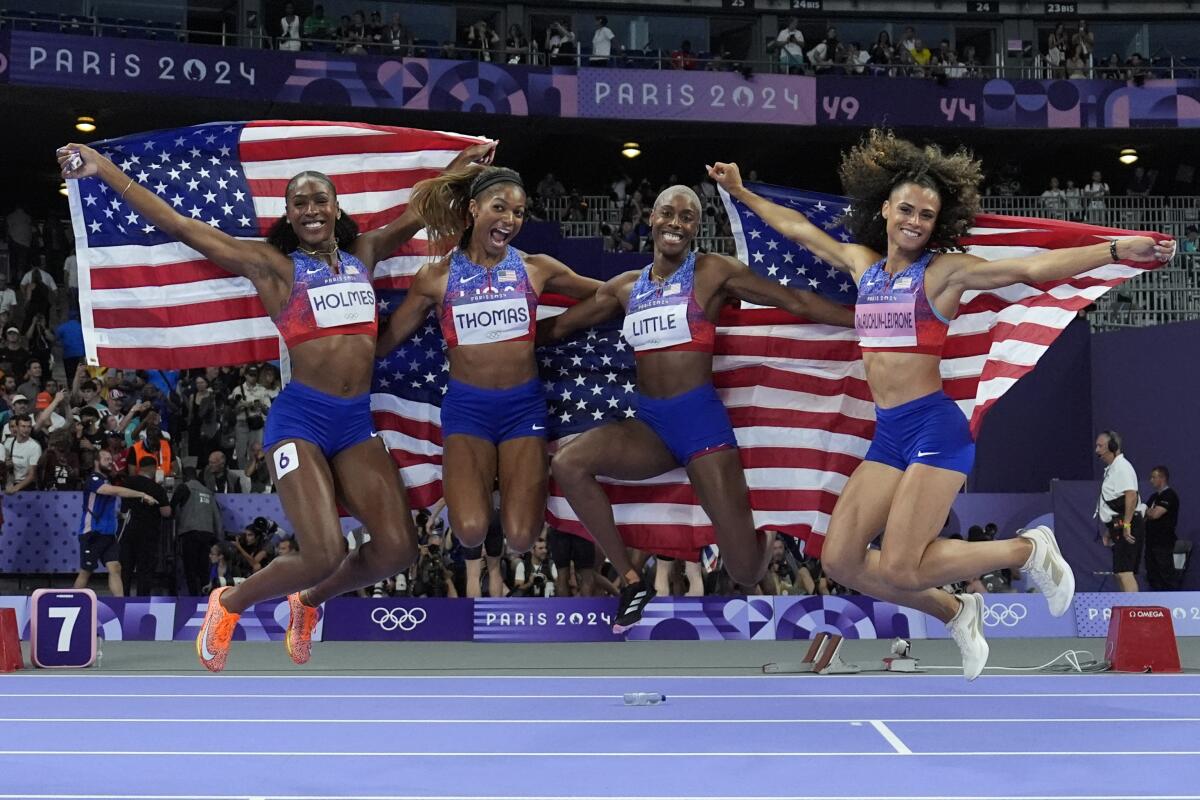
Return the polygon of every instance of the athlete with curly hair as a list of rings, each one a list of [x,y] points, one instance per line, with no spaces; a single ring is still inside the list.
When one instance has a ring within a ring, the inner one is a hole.
[[[988,646],[982,634],[982,596],[974,594],[952,595],[934,588],[1004,568],[1026,570],[1057,617],[1070,608],[1075,579],[1049,528],[1037,527],[1008,540],[970,543],[937,537],[974,461],[974,445],[965,416],[943,392],[940,363],[947,331],[965,292],[1063,279],[1115,261],[1166,262],[1174,255],[1174,242],[1138,236],[991,262],[962,252],[957,239],[967,231],[978,209],[979,162],[963,149],[949,155],[936,146],[921,147],[876,129],[844,156],[840,170],[845,193],[852,198],[848,226],[854,237],[852,244],[835,240],[796,211],[781,207],[746,189],[736,164],[717,163],[707,169],[711,178],[781,233],[838,269],[851,275],[859,287],[855,318],[868,382],[876,405],[876,428],[871,447],[845,486],[833,512],[822,553],[822,563],[832,580],[878,598],[921,610],[944,621],[962,652],[965,677],[973,681],[987,664]],[[879,550],[868,548],[882,531],[884,535]]]

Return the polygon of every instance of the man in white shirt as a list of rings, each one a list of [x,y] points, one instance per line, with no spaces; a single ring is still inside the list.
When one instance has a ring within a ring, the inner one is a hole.
[[[248,458],[251,441],[262,445],[266,415],[271,403],[269,394],[265,388],[258,383],[258,367],[250,366],[245,369],[243,383],[233,390],[230,395],[230,400],[234,405],[236,415],[235,438],[235,458],[238,469],[244,470],[249,462]]]
[[[35,271],[38,275],[42,283],[47,286],[51,292],[56,292],[58,288],[57,284],[51,275],[45,270],[39,267],[34,267],[26,272],[23,276],[20,282],[20,286],[26,286],[32,283]]]
[[[596,16],[596,28],[593,35],[591,55],[589,59],[589,66],[598,67],[608,66],[610,61],[612,42],[615,38],[613,31],[607,25],[607,18],[603,16]]]
[[[1041,194],[1042,202],[1043,207],[1049,212],[1051,216],[1057,219],[1063,219],[1065,215],[1066,200],[1066,196],[1060,186],[1058,177],[1050,177],[1049,188]]]
[[[803,71],[804,57],[804,35],[799,29],[799,19],[795,17],[790,17],[786,28],[780,31],[776,39],[776,45],[779,50],[780,64],[788,74],[799,74]]]
[[[8,287],[8,276],[0,273],[0,313],[9,313],[17,303],[17,298],[14,290]]]
[[[555,594],[558,572],[553,562],[548,557],[547,544],[545,538],[538,538],[527,557],[516,559],[514,564],[513,575],[514,588],[511,595],[529,597],[549,597]]]
[[[1109,185],[1104,181],[1099,169],[1092,172],[1091,181],[1083,187],[1081,193],[1083,198],[1087,200],[1089,221],[1096,223],[1101,221],[1102,212],[1106,207],[1104,198],[1111,193]]]
[[[31,438],[33,422],[28,414],[19,414],[14,418],[15,436],[6,436],[0,446],[5,460],[7,477],[6,486],[6,493],[10,495],[29,488],[33,485],[36,477],[36,467],[42,455],[42,446]]]
[[[281,35],[278,46],[281,51],[298,52],[301,48],[301,18],[296,14],[293,2],[286,2],[284,6],[284,14],[280,22],[280,29]]]
[[[1115,431],[1107,430],[1099,434],[1095,443],[1095,454],[1106,465],[1095,514],[1105,526],[1104,545],[1113,547],[1113,570],[1121,592],[1138,592],[1136,577],[1144,544],[1144,506],[1139,503],[1137,474],[1133,466],[1121,452],[1121,439]]]
[[[66,285],[69,291],[74,292],[78,291],[78,268],[76,255],[73,253],[65,258],[63,268],[65,277]]]

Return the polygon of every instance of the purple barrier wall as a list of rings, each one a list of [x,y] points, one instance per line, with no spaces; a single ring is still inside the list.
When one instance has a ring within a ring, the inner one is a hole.
[[[82,494],[78,492],[22,492],[2,497],[4,520],[0,535],[0,574],[73,574],[78,568],[78,543],[76,538],[82,511]],[[279,523],[283,530],[290,532],[291,528],[282,510],[277,494],[224,494],[217,497],[226,531],[240,531],[256,517],[265,516]],[[343,531],[357,526],[357,520],[346,518],[342,520]]]
[[[1091,392],[1090,369],[1092,338],[1085,320],[1077,320],[1068,326],[1040,359],[1035,369],[1012,386],[989,411],[978,438],[975,465],[967,484],[971,492],[1045,492],[1053,479],[1084,480],[1093,477]]]
[[[388,599],[338,598],[325,603],[313,636],[314,641],[462,641],[523,643],[536,642],[610,642],[622,640],[611,633],[611,616],[615,611],[616,598]],[[838,634],[850,639],[944,638],[948,635],[940,621],[913,610],[861,596],[741,596],[657,599],[648,605],[643,619],[628,632],[626,640],[785,641],[810,639],[820,632]],[[1073,611],[1059,618],[1051,618],[1040,595],[994,594],[986,597],[983,621],[988,638],[1104,636],[1112,605],[1161,605],[1169,609],[1177,636],[1200,636],[1200,593],[1127,595],[1111,593],[1077,595]],[[98,609],[98,634],[106,641],[190,641],[197,637],[208,601],[203,598],[163,598],[129,599],[101,597]],[[285,601],[258,603],[242,614],[234,640],[282,641],[289,614]],[[0,595],[0,608],[14,608],[23,640],[30,636],[30,598]]]
[[[1104,546],[1099,538],[1099,526],[1093,515],[1100,484],[1096,481],[1054,481],[1050,487],[1056,536],[1064,557],[1071,565],[1075,573],[1078,591],[1110,591],[1115,588],[1114,578],[1096,575],[1097,572],[1112,572],[1112,551]]]
[[[1195,371],[1200,352],[1200,322],[1186,322],[1096,334],[1092,348],[1092,402],[1095,431],[1111,427],[1122,436],[1125,452],[1141,479],[1143,500],[1152,491],[1148,483],[1149,471],[1157,464],[1164,464],[1171,470],[1171,483],[1180,496],[1179,536],[1200,542],[1200,444],[1200,424],[1197,420],[1197,403],[1200,398],[1200,384]],[[1192,571],[1188,588],[1200,588],[1200,567]],[[1094,476],[1099,479],[1103,470],[1096,460]]]

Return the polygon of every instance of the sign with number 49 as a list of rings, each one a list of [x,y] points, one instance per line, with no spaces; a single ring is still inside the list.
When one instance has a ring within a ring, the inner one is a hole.
[[[97,647],[97,597],[91,589],[39,589],[31,595],[31,659],[36,666],[44,668],[83,668],[91,666],[96,659]]]

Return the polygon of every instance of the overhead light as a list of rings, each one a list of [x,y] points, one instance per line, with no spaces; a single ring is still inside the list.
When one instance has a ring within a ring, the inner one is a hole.
[[[1126,165],[1130,165],[1138,161],[1139,156],[1137,150],[1133,148],[1126,148],[1120,151],[1119,158],[1120,163]]]
[[[627,158],[632,159],[638,157],[641,153],[640,145],[636,142],[625,142],[620,153]]]
[[[68,196],[68,188],[65,180],[60,183],[58,189],[59,193],[64,196]]]
[[[75,129],[83,133],[91,133],[95,131],[97,127],[94,118],[90,116],[79,116],[75,124]]]

